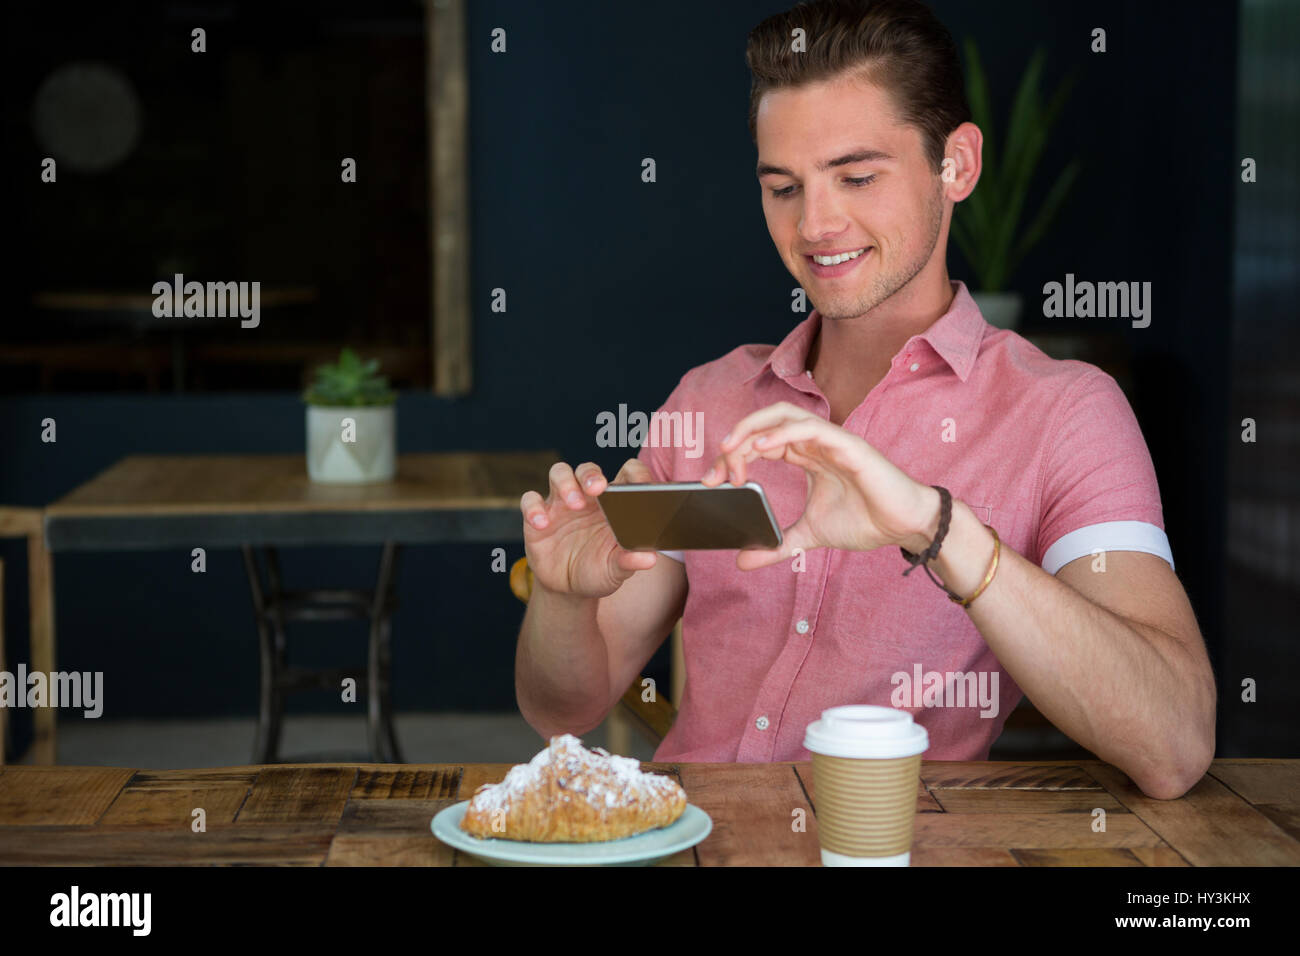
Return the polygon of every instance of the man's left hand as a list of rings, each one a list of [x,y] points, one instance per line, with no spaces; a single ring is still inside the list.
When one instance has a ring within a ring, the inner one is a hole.
[[[918,483],[858,436],[792,404],[783,401],[750,414],[740,421],[722,442],[721,453],[701,482],[714,487],[729,479],[736,485],[745,484],[747,464],[756,459],[782,460],[805,469],[809,492],[802,516],[784,532],[782,545],[777,549],[740,551],[736,566],[744,571],[768,566],[791,556],[797,548],[806,551],[820,547],[865,551],[895,544],[917,552],[928,547],[937,522],[939,497],[934,489]]]

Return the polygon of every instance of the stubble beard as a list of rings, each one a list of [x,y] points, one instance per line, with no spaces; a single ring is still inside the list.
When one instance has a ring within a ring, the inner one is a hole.
[[[887,272],[879,272],[873,277],[868,286],[853,299],[826,302],[824,309],[817,301],[813,303],[823,319],[832,320],[863,317],[905,287],[925,268],[933,254],[942,228],[943,209],[942,188],[938,186],[928,197],[926,207],[926,231],[929,238],[918,251],[915,257]]]

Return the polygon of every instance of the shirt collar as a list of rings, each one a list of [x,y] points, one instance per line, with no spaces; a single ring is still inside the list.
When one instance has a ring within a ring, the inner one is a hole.
[[[989,328],[964,283],[959,280],[950,280],[955,295],[948,311],[922,332],[905,344],[902,351],[906,351],[915,339],[924,340],[946,361],[962,382],[967,380],[975,362],[985,331]],[[808,318],[795,327],[787,337],[773,349],[764,363],[744,381],[751,381],[769,367],[779,378],[788,379],[805,374],[809,350],[822,321],[819,312],[815,308]]]

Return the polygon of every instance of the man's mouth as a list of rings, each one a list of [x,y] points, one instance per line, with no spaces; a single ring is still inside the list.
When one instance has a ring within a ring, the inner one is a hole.
[[[831,255],[811,255],[812,260],[820,265],[827,266],[836,265],[840,263],[857,257],[867,251],[867,246],[859,249]]]
[[[832,278],[846,273],[855,268],[859,261],[872,251],[875,247],[861,247],[856,249],[844,250],[832,253],[807,255],[805,259],[809,262],[814,275],[821,278]]]

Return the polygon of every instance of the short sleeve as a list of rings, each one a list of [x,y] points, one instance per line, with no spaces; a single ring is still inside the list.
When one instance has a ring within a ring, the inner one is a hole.
[[[1096,368],[1075,382],[1055,411],[1048,430],[1048,445],[1043,454],[1040,477],[1040,515],[1037,538],[1038,563],[1053,574],[1068,562],[1096,550],[1137,550],[1160,555],[1173,565],[1164,526],[1158,485],[1150,454],[1130,404],[1113,377]]]

